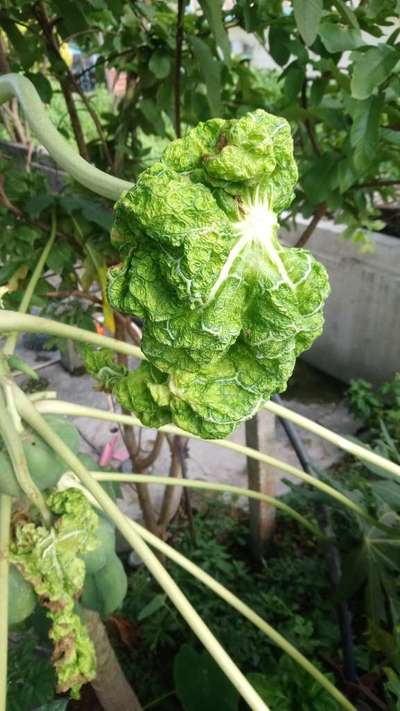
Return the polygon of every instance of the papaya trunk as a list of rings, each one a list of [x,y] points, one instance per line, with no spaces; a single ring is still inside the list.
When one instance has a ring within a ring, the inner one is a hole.
[[[99,701],[105,711],[142,711],[142,707],[135,693],[124,675],[110,642],[104,625],[98,613],[84,608],[84,620],[96,650],[97,672],[96,678],[91,683]]]

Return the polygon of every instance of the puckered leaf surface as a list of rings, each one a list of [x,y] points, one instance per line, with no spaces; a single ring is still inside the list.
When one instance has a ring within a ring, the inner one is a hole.
[[[278,213],[290,204],[297,178],[290,127],[285,119],[258,110],[236,120],[212,119],[195,127],[184,138],[173,141],[165,150],[162,160],[143,172],[134,188],[124,194],[116,204],[112,238],[125,261],[109,271],[109,300],[115,309],[140,317],[144,322],[142,349],[149,363],[141,366],[138,372],[122,375],[113,389],[124,406],[134,410],[146,425],[157,426],[171,420],[183,428],[204,437],[225,437],[243,420],[252,416],[271,395],[285,389],[297,356],[321,333],[323,322],[322,308],[329,291],[327,272],[307,250],[283,247],[278,240]]]

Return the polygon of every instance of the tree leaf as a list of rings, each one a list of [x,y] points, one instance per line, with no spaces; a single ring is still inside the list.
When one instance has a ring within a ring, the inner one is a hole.
[[[350,551],[345,557],[342,562],[342,572],[336,595],[337,594],[338,599],[349,599],[365,582],[367,578],[367,552],[364,545],[360,545]]]
[[[160,50],[156,50],[152,55],[149,62],[149,68],[154,75],[159,79],[165,78],[169,75],[171,68],[171,64],[169,55],[164,52]]]
[[[65,241],[60,241],[53,246],[47,259],[47,266],[52,270],[56,272],[60,272],[66,269],[72,269],[76,255],[71,246]]]
[[[153,100],[149,98],[144,98],[140,103],[138,107],[140,112],[144,116],[146,120],[150,125],[153,132],[162,136],[165,136],[165,127],[163,118],[156,104]]]
[[[383,652],[394,668],[400,673],[400,652],[395,634],[392,634],[371,622],[369,624],[369,630],[373,643],[374,647]]]
[[[336,167],[337,163],[337,156],[333,153],[326,153],[324,156],[318,157],[314,160],[308,171],[304,174],[302,182],[304,190],[309,200],[312,205],[317,205],[326,200],[336,185],[337,175]]]
[[[364,53],[358,55],[354,63],[351,84],[351,93],[354,98],[360,100],[367,99],[375,89],[383,83],[391,73],[397,63],[400,59],[400,54],[396,49],[388,45],[380,44],[375,47],[370,48]]]
[[[354,28],[359,30],[359,25],[356,14],[354,12],[347,4],[346,0],[333,0],[333,5],[335,5],[339,13],[343,17],[341,18],[345,20]]]
[[[38,194],[40,195],[35,195],[28,198],[25,203],[25,208],[31,218],[36,219],[39,217],[42,212],[55,202],[54,197],[50,194]]]
[[[183,644],[174,660],[174,676],[176,693],[185,711],[237,711],[239,696],[236,690],[208,653],[204,651],[200,653],[188,644]]]
[[[61,28],[61,33],[62,37],[80,32],[84,32],[90,27],[83,11],[84,3],[77,3],[72,0],[52,0],[60,17],[60,21],[57,26]]]
[[[285,71],[284,78],[284,95],[286,100],[291,103],[296,99],[302,87],[304,80],[305,76],[303,68],[299,66],[297,62],[293,62]]]
[[[290,699],[283,688],[284,684],[280,684],[279,679],[275,676],[255,672],[247,674],[247,678],[261,698],[265,703],[271,705],[271,708],[289,709]]]
[[[361,36],[360,30],[345,28],[337,23],[322,22],[319,31],[322,43],[329,53],[342,52],[348,50],[353,50],[359,48],[365,44]]]
[[[50,82],[44,75],[43,73],[36,73],[30,72],[26,74],[28,79],[33,83],[41,99],[45,103],[50,103],[53,93],[52,87]]]
[[[290,35],[278,25],[272,25],[269,30],[268,40],[269,44],[269,51],[274,61],[281,66],[285,65],[288,61],[290,57],[290,49],[289,45]]]
[[[352,156],[348,156],[339,161],[337,167],[338,173],[339,189],[341,193],[345,192],[357,181],[358,177],[358,173],[355,168],[353,161]]]
[[[18,24],[6,18],[2,18],[1,22],[1,26],[14,48],[20,62],[25,70],[29,69],[38,57],[38,49],[36,45],[26,39],[20,30]]]
[[[353,119],[353,123],[350,134],[351,143],[354,149],[354,164],[357,170],[364,171],[371,163],[375,158],[374,152],[379,138],[379,120],[381,111],[383,104],[383,98],[379,96],[373,96],[366,100],[358,102],[352,105],[355,107],[352,113]]]
[[[293,4],[295,20],[301,36],[307,46],[312,45],[316,38],[318,33],[319,24],[321,19],[323,7],[323,0],[293,0]]]
[[[220,116],[223,112],[221,100],[221,88],[220,65],[216,59],[212,54],[210,49],[207,44],[197,37],[190,37],[190,44],[198,64],[201,75],[205,83],[207,91],[207,98],[210,110],[212,116]]]
[[[380,132],[383,139],[389,143],[391,143],[397,146],[400,146],[400,131],[395,130],[387,128],[382,128]]]
[[[140,611],[137,617],[138,621],[142,621],[156,613],[158,610],[165,606],[166,594],[160,593],[153,597],[151,601]]]
[[[223,4],[221,0],[199,0],[199,3],[207,19],[217,45],[221,51],[226,64],[230,64],[230,44],[228,35],[223,22]]]
[[[379,481],[371,484],[371,488],[374,494],[379,497],[382,501],[390,506],[392,510],[396,511],[400,511],[400,485],[393,481]]]
[[[369,616],[375,623],[379,623],[380,620],[384,620],[386,616],[385,611],[385,599],[381,576],[382,565],[376,559],[372,548],[367,555],[367,584],[365,593],[366,595],[366,604]]]

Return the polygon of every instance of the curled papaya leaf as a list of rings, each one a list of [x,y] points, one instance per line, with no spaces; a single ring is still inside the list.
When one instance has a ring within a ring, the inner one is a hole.
[[[140,364],[137,375],[122,380],[116,396],[132,403],[143,423],[156,427],[166,417],[184,429],[207,438],[226,437],[242,421],[251,417],[273,394],[284,390],[297,358],[322,333],[323,306],[330,290],[326,270],[307,250],[284,247],[278,239],[278,214],[292,202],[297,176],[290,126],[284,118],[256,110],[237,119],[213,119],[200,123],[183,137],[172,142],[165,149],[162,160],[143,171],[133,188],[123,194],[116,204],[112,241],[121,254],[122,263],[109,271],[108,300],[115,309],[141,318],[144,324],[141,347],[149,363]]]
[[[81,557],[96,547],[95,531],[98,525],[98,518],[84,494],[75,488],[59,492],[52,492],[47,497],[47,506],[56,516],[54,524],[49,529],[34,522],[20,519],[15,522],[13,539],[10,548],[10,559],[26,581],[32,585],[40,603],[47,609],[47,614],[52,623],[49,634],[54,643],[53,659],[58,681],[58,691],[62,693],[70,690],[72,698],[79,698],[80,687],[95,677],[95,651],[85,626],[75,609],[75,603],[83,589],[85,577],[85,566]]]

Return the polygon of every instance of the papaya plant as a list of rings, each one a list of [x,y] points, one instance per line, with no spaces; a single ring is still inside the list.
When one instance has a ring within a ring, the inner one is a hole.
[[[308,12],[308,3],[256,0],[251,4],[237,0],[227,8],[220,2],[205,0],[198,4],[160,0],[156,2],[78,2],[6,0],[0,12],[0,72],[22,71],[31,79],[63,135],[75,141],[80,156],[129,182],[158,157],[166,143],[197,123],[217,116],[229,121],[260,108],[286,118],[292,129],[299,180],[283,218],[284,223],[300,214],[311,219],[300,240],[305,243],[324,214],[346,226],[345,234],[368,248],[367,230],[383,228],[382,214],[387,214],[398,183],[398,106],[397,77],[398,37],[394,23],[397,11],[396,0],[367,0],[356,6],[349,0],[334,3],[318,0]],[[16,175],[7,159],[0,199],[0,258],[7,262],[0,271],[0,287],[7,307],[16,309],[29,276],[45,243],[53,206],[58,207],[57,249],[52,249],[48,270],[62,277],[57,291],[44,274],[32,301],[45,315],[89,329],[102,310],[106,327],[120,339],[139,340],[130,320],[111,308],[104,297],[106,267],[120,260],[108,237],[112,212],[85,192],[63,185],[62,194],[55,197],[33,171],[23,178]],[[134,468],[143,472],[156,455],[163,440],[171,449],[171,469],[183,468],[180,439],[157,436],[151,455],[139,448],[130,428],[125,427],[124,438]],[[217,413],[218,423],[209,423],[193,409],[195,394],[190,383],[181,399],[170,395],[169,407],[179,411],[173,417],[201,420],[203,430],[235,428],[238,412]],[[3,134],[25,147],[28,169],[34,141],[15,100],[2,108]],[[160,531],[145,484],[136,487],[144,519],[154,532]],[[249,59],[247,44],[262,51],[263,61],[275,62],[275,70],[255,69]],[[108,95],[105,86],[122,84],[121,97]],[[235,395],[236,406],[248,408],[254,392],[244,401]],[[83,53],[85,67],[75,62],[77,46]],[[127,406],[133,393],[127,388],[124,396]],[[265,394],[266,388],[260,377],[257,388]],[[237,49],[237,32],[244,50]],[[89,88],[97,81],[95,95]],[[100,286],[92,293],[95,280]]]
[[[157,371],[170,377],[169,371],[152,362],[155,337],[147,354],[129,343],[60,322],[26,314],[56,234],[56,214],[54,210],[51,235],[30,278],[18,311],[0,310],[0,334],[8,334],[0,358],[0,433],[2,446],[0,468],[0,646],[7,649],[8,619],[22,621],[38,603],[47,609],[59,690],[77,697],[82,684],[90,680],[96,688],[96,662],[102,666],[96,645],[102,628],[93,623],[93,611],[105,616],[119,606],[126,590],[126,575],[115,553],[114,526],[123,535],[251,709],[268,709],[267,703],[231,659],[185,597],[150,546],[185,568],[255,625],[320,684],[342,708],[354,711],[355,707],[330,680],[270,625],[228,590],[153,533],[124,515],[102,485],[105,480],[160,483],[226,491],[266,501],[286,512],[318,537],[325,538],[315,522],[306,519],[278,499],[238,487],[132,473],[119,474],[91,471],[77,453],[78,443],[75,430],[63,417],[70,415],[96,418],[142,427],[147,408],[136,415],[98,410],[49,398],[47,392],[28,397],[14,381],[10,367],[16,367],[14,349],[20,331],[37,332],[70,339],[101,350],[89,351],[90,368],[109,390],[131,374],[104,352],[140,357],[156,374],[150,382],[148,369],[139,382],[151,412],[155,407],[146,390],[160,408],[169,406],[163,381],[157,383]],[[287,124],[262,112],[229,122],[212,120],[167,147],[163,163],[156,163],[135,186],[102,172],[74,154],[48,120],[39,98],[29,80],[16,74],[0,78],[0,103],[17,95],[27,120],[51,154],[75,178],[99,194],[118,200],[116,240],[122,235],[121,253],[126,260],[131,247],[144,242],[142,261],[121,290],[115,291],[115,269],[111,270],[109,290],[133,311],[138,302],[146,327],[156,320],[156,309],[143,308],[162,286],[162,281],[148,278],[158,235],[159,258],[183,260],[183,253],[164,250],[161,235],[182,245],[182,237],[204,249],[212,250],[206,239],[209,231],[215,236],[216,258],[221,272],[213,273],[206,292],[201,289],[201,275],[206,280],[204,256],[198,264],[204,274],[196,273],[196,249],[193,253],[193,296],[197,309],[207,309],[207,293],[224,289],[228,277],[246,289],[245,295],[257,311],[259,294],[272,302],[271,321],[250,320],[251,310],[237,309],[240,329],[222,335],[225,350],[232,349],[241,336],[262,343],[262,334],[277,344],[277,352],[260,354],[269,361],[289,360],[291,369],[293,354],[309,345],[321,328],[321,306],[327,292],[326,274],[305,250],[282,250],[276,235],[277,213],[291,196],[295,175]],[[397,519],[390,524],[374,519],[360,504],[329,484],[265,454],[222,438],[216,444],[268,463],[314,487],[393,540]],[[262,405],[276,411],[360,458],[400,478],[400,465],[268,401],[270,393],[284,386],[269,363]],[[201,437],[190,420],[185,431],[170,423],[170,411],[158,424],[164,433]],[[0,656],[0,711],[6,708],[7,653]],[[171,270],[173,308],[184,295],[182,272]],[[203,335],[192,321],[188,307],[187,356],[192,357],[189,340]],[[259,359],[257,349],[251,355],[247,372],[249,392],[256,383],[253,370]],[[146,194],[164,190],[167,205],[140,202]],[[212,363],[222,380],[227,376],[223,351]],[[186,374],[180,359],[173,386],[175,394]],[[207,373],[198,368],[186,371],[207,381]],[[243,407],[235,423],[251,415],[251,408]],[[215,328],[224,322],[210,320],[207,326],[215,339]],[[132,690],[129,708],[141,708]],[[180,214],[176,210],[177,195],[183,202]],[[141,278],[143,287],[140,299],[137,289]],[[164,323],[158,328],[162,344]],[[160,348],[161,361],[169,351]],[[237,271],[229,271],[238,257]],[[178,359],[172,343],[171,359]],[[212,436],[228,434],[217,429]],[[245,231],[241,223],[251,220]],[[175,170],[165,163],[175,161]],[[195,221],[205,216],[205,225]]]

